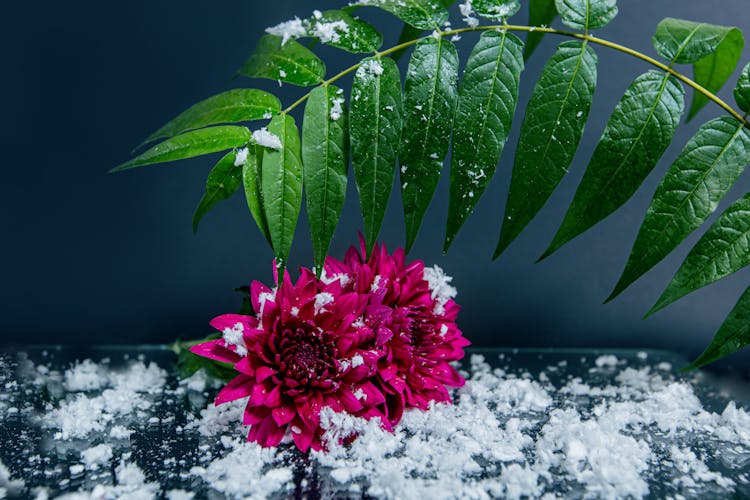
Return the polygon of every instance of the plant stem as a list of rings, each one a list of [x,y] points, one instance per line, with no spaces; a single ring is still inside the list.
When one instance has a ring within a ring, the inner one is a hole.
[[[641,60],[659,69],[672,75],[719,106],[739,121],[746,127],[750,129],[750,123],[747,116],[740,113],[716,95],[690,78],[672,68],[671,66],[663,63],[647,55],[630,48],[611,41],[596,37],[586,33],[581,33],[544,27],[502,24],[504,25],[494,25],[470,27],[441,31],[399,44],[383,51],[375,52],[374,57],[380,58],[414,45],[420,41],[431,36],[452,36],[469,32],[499,30],[526,32],[539,32],[547,34],[553,34],[583,40],[624,53]],[[329,84],[358,69],[362,62],[360,62],[340,72],[322,83]],[[287,113],[302,103],[310,96],[309,91],[283,111]]]

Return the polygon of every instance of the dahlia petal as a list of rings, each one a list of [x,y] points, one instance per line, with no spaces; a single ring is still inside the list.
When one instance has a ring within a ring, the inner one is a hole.
[[[266,402],[272,390],[269,390],[266,384],[256,383],[252,388],[250,395],[249,404],[256,406],[266,405]],[[274,387],[278,389],[278,386]]]
[[[454,387],[460,387],[465,384],[465,380],[454,367],[447,363],[443,362],[433,369],[431,374],[438,380],[444,384]]]
[[[277,385],[269,392],[265,401],[264,404],[269,407],[273,408],[277,407],[281,405],[281,391],[279,386]]]
[[[269,440],[270,423],[276,424],[271,419],[267,418],[256,424],[251,426],[247,437],[248,441],[255,442],[264,447],[272,446],[268,444]]]
[[[385,402],[385,397],[382,392],[371,381],[365,381],[355,386],[355,394],[360,391],[362,392],[362,396],[361,400],[368,406],[377,406]]]
[[[243,421],[243,425],[252,425],[257,424],[264,420],[271,414],[271,410],[269,408],[261,406],[253,406],[247,405],[244,412]]]
[[[234,328],[238,323],[242,325],[244,330],[247,331],[257,326],[257,319],[251,316],[235,314],[225,314],[214,318],[210,321],[210,325],[217,330],[222,331],[228,328]]]
[[[360,411],[364,408],[363,404],[362,404],[352,391],[344,387],[343,387],[337,392],[338,399],[341,403],[347,412],[352,413]]]
[[[252,378],[244,374],[240,374],[229,382],[226,386],[222,388],[216,396],[214,404],[217,405],[246,397],[251,394],[254,388],[254,382]]]
[[[272,417],[278,425],[283,426],[289,424],[293,420],[297,413],[291,408],[286,406],[281,406],[272,409],[271,412]]]
[[[285,428],[276,424],[276,422],[271,418],[264,421],[267,427],[266,432],[266,440],[263,446],[270,447],[275,447],[279,445],[284,436],[285,432]]]
[[[190,348],[190,352],[200,356],[215,360],[234,364],[238,362],[241,357],[233,351],[226,347],[222,338],[195,345]]]
[[[238,362],[234,364],[234,369],[239,372],[247,375],[252,376],[256,373],[253,367],[249,358],[246,356],[241,358]]]
[[[296,445],[300,451],[305,452],[311,447],[314,437],[314,431],[300,423],[297,425],[291,424],[290,427],[292,429],[291,434]],[[320,445],[318,445],[317,450],[320,451]]]
[[[402,418],[404,409],[404,399],[402,394],[397,394],[390,396],[386,399],[385,410],[385,418],[391,425],[395,426]]]
[[[278,371],[274,369],[267,366],[258,367],[255,373],[256,380],[259,382],[263,382],[268,378],[278,373]]]
[[[250,286],[251,296],[251,301],[256,314],[259,314],[261,310],[261,304],[260,300],[261,294],[271,294],[271,289],[264,284],[258,281],[253,281]]]

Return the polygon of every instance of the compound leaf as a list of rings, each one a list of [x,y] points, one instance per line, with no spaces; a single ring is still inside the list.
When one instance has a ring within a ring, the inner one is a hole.
[[[472,6],[478,15],[487,19],[500,20],[514,15],[520,8],[520,4],[518,0],[473,0]]]
[[[694,63],[694,80],[699,84],[714,94],[720,90],[735,70],[741,56],[744,45],[744,39],[739,29],[731,29],[717,47],[715,51]],[[695,91],[688,116],[688,120],[692,119],[710,100],[702,93]]]
[[[529,3],[529,18],[528,22],[529,26],[549,26],[558,15],[554,0],[531,0]],[[532,54],[543,38],[544,33],[537,31],[529,31],[525,41],[524,54],[524,59],[527,60]]]
[[[263,207],[263,197],[261,189],[262,183],[262,178],[261,173],[263,153],[264,148],[253,143],[248,146],[248,152],[242,166],[242,176],[246,201],[252,216],[261,232],[270,245],[271,241],[268,225],[268,222]]]
[[[363,6],[370,6],[377,7],[391,13],[413,27],[425,30],[430,30],[441,28],[448,19],[448,12],[440,0],[361,0],[352,5]]]
[[[750,112],[750,63],[744,67],[734,91],[735,99],[740,109],[746,113]]]
[[[720,26],[672,18],[666,18],[657,25],[656,31],[652,39],[653,44],[658,54],[668,61],[679,64],[688,64],[697,62],[714,53],[732,31],[740,31],[736,28]]]

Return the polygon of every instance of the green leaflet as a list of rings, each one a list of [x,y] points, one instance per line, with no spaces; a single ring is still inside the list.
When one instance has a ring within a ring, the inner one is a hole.
[[[242,176],[246,201],[252,216],[261,232],[271,245],[271,238],[269,233],[268,222],[263,207],[263,198],[261,189],[262,183],[261,171],[264,148],[255,144],[248,145],[248,154],[242,166]]]
[[[744,45],[744,39],[740,30],[732,29],[727,34],[723,41],[719,44],[715,51],[694,63],[694,80],[712,93],[717,93],[733,73],[740,59]],[[692,119],[710,100],[701,93],[695,91],[688,116],[688,120]]]
[[[383,37],[372,25],[358,18],[354,17],[344,10],[330,10],[322,12],[315,11],[313,17],[303,20],[288,21],[267,29],[268,33],[278,36],[290,38],[316,38],[322,43],[354,53],[365,53],[374,52],[382,46]]]
[[[366,241],[368,250],[372,248],[379,233],[392,187],[397,154],[401,138],[403,108],[400,75],[395,62],[389,58],[378,59],[370,58],[364,60],[355,75],[351,93],[350,125],[349,129],[351,145],[352,161],[363,215]]]
[[[697,368],[716,361],[734,353],[750,344],[750,287],[745,291],[724,321],[708,347],[688,368]]]
[[[602,28],[614,19],[618,12],[618,8],[615,0],[555,0],[556,8],[559,13],[564,24],[574,29],[585,30],[585,31]]]
[[[145,140],[143,144],[162,138],[175,136],[186,131],[223,123],[232,123],[269,118],[273,114],[280,113],[280,102],[278,98],[267,92],[255,89],[232,89],[204,100],[192,106],[152,134]]]
[[[425,30],[430,30],[441,28],[448,19],[448,12],[440,0],[360,0],[353,5],[362,6],[370,6],[377,7],[391,13],[413,27]]]
[[[251,56],[244,64],[240,70],[240,74],[255,78],[265,78],[302,86],[309,86],[321,83],[325,75],[325,64],[311,51],[292,39],[284,41],[282,37],[274,35],[264,35],[260,40],[255,50]]]
[[[302,158],[307,212],[317,272],[321,272],[325,258],[337,224],[345,198],[348,167],[348,136],[347,115],[342,91],[334,86],[330,85],[318,87],[312,91],[306,105],[302,130]]]
[[[448,249],[460,228],[471,213],[493,175],[509,133],[517,102],[520,75],[524,67],[522,54],[523,44],[516,36],[501,31],[484,32],[470,54],[462,79],[454,128],[451,160],[449,208],[444,252]]]
[[[150,148],[140,155],[112,169],[110,173],[148,165],[173,161],[222,151],[232,148],[244,146],[249,140],[251,136],[250,132],[247,128],[239,126],[217,126],[188,132],[166,140]]]
[[[736,181],[750,160],[750,131],[732,117],[721,117],[704,124],[690,140],[662,180],[657,189],[640,229],[624,271],[613,292],[607,300],[611,300],[665,257],[696,229],[702,225],[716,209],[719,203]]]
[[[472,6],[478,15],[487,19],[500,20],[514,15],[520,8],[520,4],[518,0],[473,0]]]
[[[456,50],[452,43],[444,38],[437,39],[430,37],[419,42],[412,53],[405,82],[404,126],[400,154],[402,195],[406,233],[405,250],[409,251],[417,235],[427,208],[435,191],[449,146],[458,91],[457,87],[459,62]]]
[[[689,253],[667,288],[646,316],[648,316],[672,303],[686,294],[713,283],[735,272],[750,263],[750,192],[731,205],[717,220],[701,238]]]
[[[652,40],[654,46],[658,54],[667,60],[680,64],[694,63],[714,53],[728,35],[733,31],[740,32],[737,28],[720,26],[703,23],[698,23],[672,18],[666,18],[658,24]]]
[[[261,174],[261,190],[263,194],[263,204],[273,250],[276,257],[280,272],[285,267],[292,243],[302,198],[302,169],[299,132],[292,117],[286,114],[281,114],[273,118],[268,126],[268,132],[276,136],[282,145],[280,149],[265,148],[262,161]]]
[[[564,244],[605,218],[625,203],[636,191],[655,166],[670,143],[684,111],[684,90],[675,78],[659,71],[651,70],[637,78],[629,87],[615,109],[603,133],[561,226],[543,257],[548,256]]]
[[[735,99],[740,109],[746,113],[750,112],[750,63],[743,68],[738,82],[735,88],[734,93]]]
[[[405,42],[413,40],[420,36],[424,30],[412,26],[408,24],[404,24],[399,37],[398,41],[396,45],[400,45]],[[408,46],[391,53],[390,57],[397,61],[398,61],[403,54],[408,50]],[[441,6],[447,8],[454,3],[455,0],[438,0]]]
[[[529,5],[529,18],[528,22],[529,26],[549,26],[558,15],[554,0],[530,0]],[[538,31],[531,31],[527,34],[524,50],[524,59],[527,60],[532,54],[543,38],[544,34]]]
[[[585,42],[572,41],[562,43],[544,68],[527,107],[517,150],[500,238],[494,256],[498,257],[536,215],[566,173],[578,146],[591,105],[597,77],[597,56]]]
[[[193,231],[197,232],[199,223],[203,216],[218,202],[227,199],[236,192],[242,182],[242,169],[235,166],[236,152],[231,152],[226,155],[216,164],[207,177],[205,188],[205,192],[200,201],[198,206],[195,211],[193,219]]]

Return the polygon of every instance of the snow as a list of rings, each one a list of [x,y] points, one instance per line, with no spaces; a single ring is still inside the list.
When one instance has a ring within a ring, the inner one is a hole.
[[[475,12],[472,5],[472,0],[465,0],[463,3],[459,4],[459,9],[460,13],[463,17],[463,21],[471,28],[477,27],[479,24],[479,20],[475,16]]]
[[[316,315],[322,312],[325,312],[325,306],[330,303],[334,301],[334,297],[331,293],[327,292],[322,292],[317,294],[316,294],[315,298],[314,309]]]
[[[266,147],[272,149],[279,150],[283,148],[280,138],[276,135],[270,132],[264,127],[262,129],[256,130],[252,133],[252,138],[258,145]]]
[[[436,302],[434,313],[438,315],[444,314],[447,301],[456,297],[457,293],[457,289],[449,284],[453,278],[445,274],[443,269],[436,265],[434,267],[424,267],[424,279],[426,280],[431,291],[431,296]]]
[[[266,28],[266,33],[282,37],[282,46],[289,40],[306,36],[307,30],[303,24],[302,20],[296,17],[294,19],[280,23],[272,27]]]
[[[238,322],[234,326],[225,328],[222,332],[222,337],[226,344],[235,348],[234,351],[241,356],[245,356],[248,352],[243,338],[244,330],[244,325]]]
[[[364,62],[360,67],[357,72],[357,76],[360,76],[360,73],[363,71],[372,75],[378,76],[383,74],[384,70],[382,65],[379,60],[373,59]]]
[[[465,365],[466,386],[452,392],[454,404],[433,404],[429,411],[407,410],[393,433],[381,429],[378,420],[367,421],[323,407],[320,414],[327,452],[312,452],[302,463],[289,444],[292,429],[279,449],[265,449],[244,439],[249,428],[242,424],[245,400],[214,406],[205,392],[217,385],[204,371],[178,382],[153,363],[133,360],[121,368],[86,360],[59,371],[33,369],[35,379],[17,385],[0,377],[1,383],[23,393],[26,384],[81,388],[77,391],[60,392],[39,413],[40,430],[57,455],[69,457],[60,468],[62,475],[43,475],[53,466],[29,454],[28,461],[40,476],[30,484],[44,484],[37,494],[72,499],[105,498],[159,498],[176,499],[212,497],[243,498],[285,497],[295,494],[295,474],[319,471],[318,484],[329,497],[404,498],[552,498],[561,492],[574,498],[723,497],[747,494],[747,465],[750,460],[750,414],[736,403],[724,400],[716,413],[705,408],[693,379],[659,368],[664,362],[658,354],[640,355],[557,358],[541,371],[533,372],[509,354],[493,359],[473,354]],[[0,497],[27,487],[0,462]],[[450,284],[440,269],[430,268],[431,291]],[[20,410],[13,419],[33,415],[36,410],[14,399],[7,400]],[[140,447],[155,440],[160,451],[151,460]],[[161,441],[157,429],[189,448],[171,448],[169,437]],[[349,367],[361,365],[365,360],[357,354],[347,361]],[[93,385],[91,374],[98,374],[100,389],[86,389]],[[366,396],[361,390],[353,394],[361,399]]]
[[[244,147],[237,151],[234,162],[234,167],[239,167],[243,165],[246,161],[248,156],[249,151],[247,147]]]
[[[343,98],[333,98],[331,101],[330,118],[334,121],[338,121],[343,114],[343,109],[342,104],[345,102]]]

